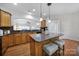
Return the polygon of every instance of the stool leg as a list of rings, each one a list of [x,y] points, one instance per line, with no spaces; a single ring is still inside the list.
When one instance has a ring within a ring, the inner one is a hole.
[[[60,55],[59,50],[58,48],[57,55],[58,57]]]
[[[57,52],[56,50],[56,55],[59,56],[60,56],[60,48],[58,48]]]

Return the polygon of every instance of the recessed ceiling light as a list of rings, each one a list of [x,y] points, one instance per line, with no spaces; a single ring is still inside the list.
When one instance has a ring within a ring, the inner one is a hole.
[[[35,10],[37,9],[33,9],[33,12],[37,11]]]
[[[33,19],[35,18],[31,15],[26,15],[25,18],[32,19]]]
[[[12,4],[17,5],[19,3],[14,3]]]

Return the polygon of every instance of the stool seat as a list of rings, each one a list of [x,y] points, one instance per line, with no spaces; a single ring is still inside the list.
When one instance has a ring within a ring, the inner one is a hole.
[[[56,40],[55,42],[62,50],[65,43],[64,40]]]
[[[53,54],[58,50],[58,46],[56,44],[52,43],[46,45],[45,46],[44,44],[43,49],[49,56]]]

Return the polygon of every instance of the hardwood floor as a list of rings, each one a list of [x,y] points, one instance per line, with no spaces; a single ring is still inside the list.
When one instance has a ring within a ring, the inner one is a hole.
[[[65,40],[65,46],[64,55],[67,56],[78,56],[79,54],[79,42],[77,41],[69,40]]]
[[[10,48],[6,51],[5,55],[8,56],[12,55],[13,56],[29,56],[30,54],[30,46],[29,48],[30,44],[28,43],[26,44],[25,44],[13,47]],[[65,43],[64,52],[64,56],[79,56],[79,42],[77,41],[76,41],[65,39]]]

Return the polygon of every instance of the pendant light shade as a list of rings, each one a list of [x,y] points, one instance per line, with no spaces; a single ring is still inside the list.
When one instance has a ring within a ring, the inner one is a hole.
[[[53,3],[47,3],[48,7],[49,6]]]
[[[43,21],[43,18],[41,16],[40,21]]]

